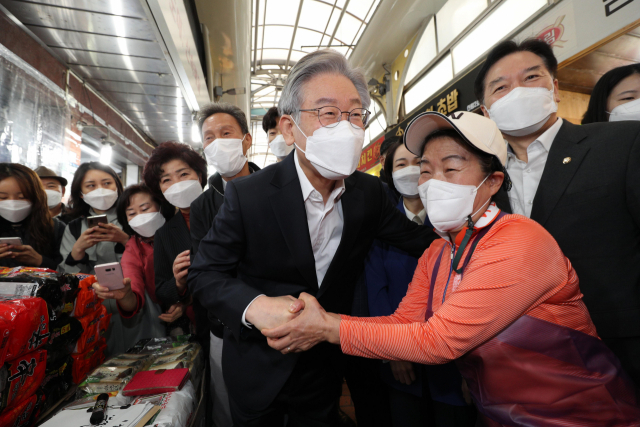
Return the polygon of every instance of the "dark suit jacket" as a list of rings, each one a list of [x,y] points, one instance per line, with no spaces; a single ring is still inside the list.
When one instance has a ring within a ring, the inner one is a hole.
[[[192,262],[199,249],[200,242],[208,233],[217,214],[224,201],[224,189],[222,177],[219,173],[216,173],[208,179],[209,188],[191,204],[190,217],[191,257]],[[197,334],[200,344],[207,345],[209,338],[209,331],[221,339],[223,335],[223,327],[219,320],[205,309],[202,306],[198,300],[193,300],[193,306],[198,330]],[[261,169],[253,163],[249,162],[249,167],[251,174]]]
[[[600,337],[640,337],[640,122],[596,123],[578,126],[565,121],[551,146],[543,174],[533,202],[531,218],[545,227],[555,239],[576,270],[580,281],[580,289]]]
[[[297,295],[304,291],[316,296],[327,312],[350,313],[355,284],[363,270],[364,260],[375,238],[403,249],[414,256],[420,256],[437,235],[431,230],[411,222],[390,203],[378,178],[358,172],[354,173],[345,182],[346,189],[341,199],[344,218],[344,229],[338,249],[319,289],[316,276],[315,261],[310,240],[305,207],[293,156],[248,177],[237,179],[227,184],[224,203],[214,221],[212,228],[203,240],[189,273],[190,290],[197,299],[226,325],[224,333],[223,362],[226,383],[231,397],[243,410],[256,412],[268,406],[279,392],[297,363],[319,369],[331,365],[340,354],[338,346],[322,344],[303,354],[284,355],[268,347],[266,340],[255,328],[247,329],[241,323],[242,314],[252,300],[263,293],[268,296]],[[327,371],[327,377],[335,375]]]

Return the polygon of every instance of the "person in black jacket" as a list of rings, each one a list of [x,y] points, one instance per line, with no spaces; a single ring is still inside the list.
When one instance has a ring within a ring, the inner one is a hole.
[[[171,317],[166,320],[169,324],[168,329],[190,334],[191,328],[190,323],[195,323],[195,329],[205,326],[197,324],[186,291],[186,276],[190,261],[189,254],[191,246],[189,216],[191,202],[200,195],[206,183],[207,173],[206,161],[188,145],[175,142],[164,142],[153,151],[143,170],[143,179],[148,188],[161,200],[171,204],[178,212],[156,231],[154,238],[154,256],[155,294],[163,306],[170,307],[168,313]]]
[[[260,330],[281,324],[296,317],[302,307],[296,296],[305,291],[316,296],[325,309],[341,313],[351,313],[355,283],[363,271],[364,259],[376,237],[418,257],[435,238],[435,232],[410,221],[390,204],[378,178],[355,171],[363,144],[370,99],[363,75],[349,66],[344,56],[332,50],[320,50],[305,56],[292,69],[279,101],[280,127],[287,143],[297,147],[285,160],[256,173],[227,183],[224,201],[190,268],[188,284],[192,294],[224,324],[223,367],[235,426],[282,425],[287,414],[289,426],[331,426],[337,421],[337,397],[341,394],[342,375],[340,351],[322,344],[303,354],[282,354],[270,348]]]
[[[197,298],[194,302],[194,310],[199,323],[208,322],[209,328],[198,331],[198,339],[205,348],[210,351],[209,356],[211,373],[210,390],[213,411],[211,415],[216,426],[223,427],[232,425],[226,386],[223,378],[221,361],[223,342],[223,326],[217,318],[200,305]],[[240,172],[234,176],[226,177],[217,172],[209,178],[209,188],[192,203],[190,212],[192,249],[191,254],[191,260],[195,257],[198,251],[200,242],[208,232],[224,200],[225,189],[228,182],[243,177],[260,170],[258,166],[247,160]],[[248,125],[244,112],[237,107],[226,103],[211,103],[199,111],[198,122],[202,137],[205,153],[211,153],[211,148],[207,149],[211,144],[216,144],[216,139],[236,139],[236,144],[241,145],[239,140],[248,134]],[[244,156],[248,150],[249,145],[245,144],[241,149]]]
[[[557,117],[558,81],[556,77],[557,61],[551,48],[544,42],[529,39],[519,44],[509,41],[502,42],[490,52],[475,81],[475,91],[485,115],[496,122],[508,144],[508,156],[506,168],[513,183],[512,189],[503,196],[512,212],[524,215],[540,223],[555,239],[576,270],[586,305],[600,337],[618,357],[623,367],[640,387],[640,121],[598,123],[576,126]]]
[[[14,163],[0,163],[0,237],[20,237],[22,245],[0,243],[0,266],[5,267],[27,266],[32,267],[43,267],[55,270],[62,260],[60,249],[65,224],[52,217],[47,205],[47,196],[41,183],[35,172],[23,165]]]

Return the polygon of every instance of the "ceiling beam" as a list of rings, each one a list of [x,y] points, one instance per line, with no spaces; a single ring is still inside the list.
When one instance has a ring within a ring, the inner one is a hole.
[[[289,69],[290,60],[298,27],[299,22],[304,2],[304,0],[300,0],[299,6],[296,19],[294,26],[290,47],[285,64],[285,70]]]

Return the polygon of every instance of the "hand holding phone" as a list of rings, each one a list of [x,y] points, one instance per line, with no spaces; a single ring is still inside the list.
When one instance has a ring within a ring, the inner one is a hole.
[[[111,263],[108,263],[95,266],[95,270],[96,276],[101,287],[104,287],[111,291],[121,289],[125,287],[123,282],[124,280],[122,269],[118,262]]]
[[[102,215],[89,216],[87,219],[88,228],[92,228],[97,226],[102,223],[103,224],[108,224],[108,220],[107,215],[104,214]]]

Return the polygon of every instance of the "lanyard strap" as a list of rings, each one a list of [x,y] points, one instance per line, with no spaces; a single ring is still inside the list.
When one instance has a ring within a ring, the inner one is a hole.
[[[504,212],[500,212],[496,218],[488,225],[479,231],[474,240],[462,266],[459,269],[455,269],[456,273],[461,274],[463,273],[471,258],[480,240],[485,236],[495,223],[497,223],[505,214]],[[437,259],[432,272],[428,303],[426,315],[426,321],[430,318],[433,313],[432,308],[432,304],[435,285],[444,251],[447,245],[445,243]],[[466,247],[473,231],[472,228],[470,234],[468,229],[465,237],[452,262],[452,267],[458,264],[464,251],[463,243]],[[443,302],[446,295],[446,287],[443,297]]]
[[[446,243],[442,249],[436,261],[434,269],[434,273],[432,274],[429,295],[426,316],[425,320],[429,319],[433,313],[432,309],[432,305],[435,283],[436,283],[437,273],[439,269],[445,248],[446,248]]]

